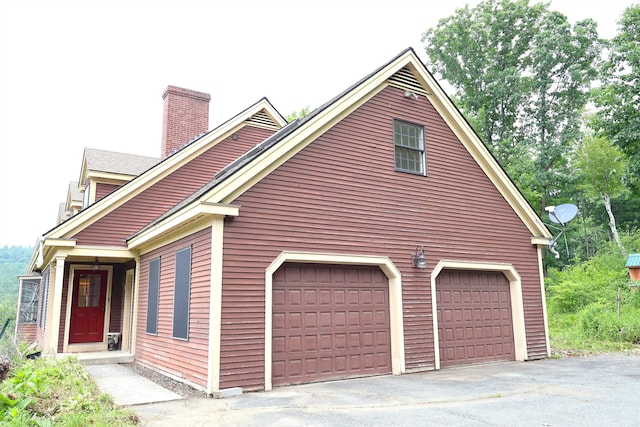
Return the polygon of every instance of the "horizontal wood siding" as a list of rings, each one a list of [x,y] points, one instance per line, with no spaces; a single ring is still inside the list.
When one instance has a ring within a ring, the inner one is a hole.
[[[237,132],[238,137],[237,141],[227,138],[173,173],[78,233],[76,236],[78,245],[121,246],[125,246],[125,239],[130,236],[214,178],[215,173],[248,150],[271,135],[274,131],[250,126],[246,126]]]
[[[430,281],[430,273],[440,259],[512,263],[522,276],[529,357],[541,353],[545,345],[536,249],[530,243],[530,233],[424,96],[414,99],[405,99],[403,90],[388,87],[236,200],[241,207],[239,215],[225,226],[221,367],[221,388],[237,386],[251,389],[264,387],[264,271],[282,250],[388,256],[401,271],[406,359],[406,369],[433,368],[435,363]],[[424,125],[427,149],[428,177],[394,171],[393,119]],[[412,255],[419,244],[424,246],[428,267],[421,271],[412,266]]]
[[[119,188],[119,185],[111,184],[100,183],[96,183],[96,190],[95,201],[98,201],[118,188]]]
[[[124,306],[124,293],[125,277],[124,264],[117,264],[113,266],[113,275],[111,291],[109,330],[109,332],[123,332],[122,329]]]
[[[137,305],[138,315],[137,330],[136,361],[154,370],[180,379],[203,388],[207,386],[208,358],[208,346],[210,293],[211,227],[201,231],[144,255],[141,258],[139,296]],[[191,284],[189,306],[190,313],[188,335],[188,340],[172,338],[172,331],[174,291],[175,252],[192,245]],[[161,257],[160,272],[158,323],[157,336],[146,333],[149,261]]]

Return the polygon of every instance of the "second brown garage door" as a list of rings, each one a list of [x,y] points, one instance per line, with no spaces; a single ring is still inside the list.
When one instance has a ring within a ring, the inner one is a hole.
[[[441,367],[493,361],[515,360],[510,291],[508,281],[502,272],[480,271],[443,270],[436,279],[436,288],[438,327]]]
[[[378,267],[304,264],[284,264],[273,276],[273,330],[272,383],[276,385],[300,383],[357,376],[391,373],[391,356],[388,289],[388,280]]]

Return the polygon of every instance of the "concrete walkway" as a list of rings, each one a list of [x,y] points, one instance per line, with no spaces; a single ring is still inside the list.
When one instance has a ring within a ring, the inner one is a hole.
[[[173,392],[166,389],[123,366],[116,364],[105,364],[101,365],[93,365],[83,366],[95,381],[102,392],[109,394],[117,405],[125,406],[146,404],[179,400],[183,399],[183,397]]]

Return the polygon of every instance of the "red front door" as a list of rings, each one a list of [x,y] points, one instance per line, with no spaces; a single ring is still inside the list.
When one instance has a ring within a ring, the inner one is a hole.
[[[76,270],[74,276],[69,343],[79,343],[102,342],[104,337],[105,303],[106,299],[107,277],[107,271],[103,270]]]

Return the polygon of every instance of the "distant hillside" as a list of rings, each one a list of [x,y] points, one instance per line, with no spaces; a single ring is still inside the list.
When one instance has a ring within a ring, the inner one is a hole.
[[[8,246],[0,247],[0,301],[17,298],[18,290],[18,283],[17,276],[25,273],[27,268],[33,251],[33,247]]]

